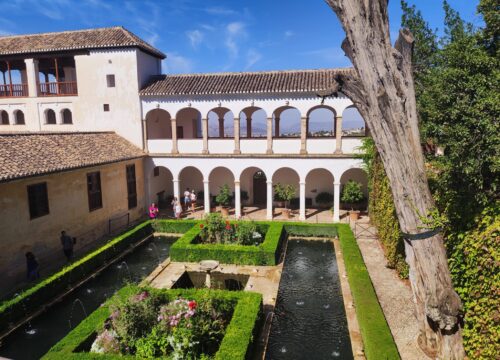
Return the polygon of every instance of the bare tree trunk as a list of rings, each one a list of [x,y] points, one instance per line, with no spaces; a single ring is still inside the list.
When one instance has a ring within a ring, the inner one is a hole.
[[[406,258],[410,268],[410,276],[420,333],[418,343],[428,355],[442,359],[462,359],[466,356],[463,348],[461,323],[462,303],[453,288],[442,237],[439,233],[426,230],[422,220],[435,206],[428,187],[419,132],[414,87],[411,69],[413,38],[408,30],[402,29],[394,47],[390,43],[387,8],[388,0],[326,0],[327,4],[335,11],[346,33],[342,47],[354,65],[354,69],[343,72],[338,77],[333,90],[342,92],[352,100],[367,123],[384,165],[390,183],[401,230],[408,235],[405,241]]]

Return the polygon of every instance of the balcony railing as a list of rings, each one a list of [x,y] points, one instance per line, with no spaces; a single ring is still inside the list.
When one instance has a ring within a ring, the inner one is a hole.
[[[76,95],[78,94],[77,89],[77,83],[73,81],[71,82],[55,82],[39,83],[39,96],[65,96]]]
[[[27,97],[28,95],[28,85],[26,84],[15,84],[9,85],[11,84],[7,85],[0,85],[0,97]]]

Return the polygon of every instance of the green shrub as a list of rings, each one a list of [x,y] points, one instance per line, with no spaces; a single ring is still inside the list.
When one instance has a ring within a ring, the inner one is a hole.
[[[341,197],[341,201],[350,205],[352,209],[354,205],[359,203],[364,200],[364,195],[362,191],[362,187],[361,184],[350,179],[343,187]]]
[[[284,223],[284,227],[287,233],[288,234],[293,236],[312,237],[330,237],[332,238],[337,237],[338,234],[336,225],[332,224],[312,224],[290,223]]]
[[[285,209],[286,209],[289,203],[294,197],[297,191],[296,187],[290,184],[284,184],[278,183],[274,185],[275,200],[280,201],[284,201],[285,203]]]
[[[351,230],[347,224],[337,224],[339,239],[349,283],[356,309],[356,313],[363,340],[365,354],[368,360],[391,359],[400,359],[400,357],[395,343],[374,289],[367,269],[364,263],[361,253]]]
[[[123,288],[112,298],[83,321],[64,338],[51,348],[42,359],[91,359],[95,358],[120,359],[124,356],[111,354],[103,355],[84,352],[95,338],[97,333],[101,329],[106,320],[112,313],[112,308],[131,296],[145,290],[151,295],[171,300],[181,297],[185,299],[191,299],[201,303],[208,299],[213,303],[206,305],[210,308],[215,307],[220,311],[232,314],[231,319],[225,330],[224,336],[214,359],[224,359],[245,360],[250,354],[255,337],[259,328],[262,312],[262,296],[256,293],[248,292],[235,292],[205,289],[177,289],[167,290],[163,289],[141,288],[134,286],[128,286]],[[138,352],[145,357],[157,357],[163,355],[157,353],[158,344],[165,345],[164,339],[153,331],[141,340],[137,341],[139,348]]]
[[[159,232],[177,234],[184,234],[194,226],[199,221],[195,220],[156,220],[151,222],[151,226],[152,226],[155,232]]]
[[[498,356],[498,340],[500,336],[500,213],[500,207],[498,203],[493,206],[485,209],[476,222],[476,227],[468,232],[449,235],[457,238],[458,243],[449,259],[450,268],[455,289],[463,302],[465,312],[464,319],[465,324],[463,333],[465,350],[471,359],[492,359]]]
[[[101,247],[87,255],[65,267],[60,271],[41,281],[12,299],[5,301],[0,305],[0,328],[7,328],[10,323],[15,323],[27,315],[25,309],[29,309],[33,312],[63,292],[69,286],[77,283],[85,277],[91,274],[104,263],[120,254],[131,245],[151,235],[152,229],[150,221],[146,221],[132,229],[113,239]]]
[[[229,206],[231,202],[232,198],[231,196],[231,192],[230,188],[228,184],[224,184],[224,185],[220,187],[219,193],[216,197],[216,201],[219,205],[224,206]]]

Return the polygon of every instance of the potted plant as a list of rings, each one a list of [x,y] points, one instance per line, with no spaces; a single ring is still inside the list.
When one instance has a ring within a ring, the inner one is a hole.
[[[332,207],[331,206],[333,202],[333,194],[332,194],[328,192],[321,192],[316,196],[315,200],[319,207],[323,209],[327,209]]]
[[[219,205],[221,210],[221,214],[224,216],[228,216],[229,214],[229,207],[231,200],[231,191],[228,184],[224,184],[224,185],[220,187],[220,189],[219,193],[216,197],[216,201]]]
[[[344,186],[342,192],[341,201],[349,205],[351,209],[349,213],[351,221],[357,221],[359,217],[359,211],[355,211],[354,208],[355,204],[358,204],[364,200],[364,195],[362,191],[361,184],[350,179]]]
[[[290,210],[288,207],[289,202],[293,199],[296,193],[296,189],[293,185],[289,184],[284,185],[280,183],[278,183],[274,186],[274,190],[276,194],[276,197],[284,201],[285,209],[283,210],[283,214],[286,219],[290,219]]]

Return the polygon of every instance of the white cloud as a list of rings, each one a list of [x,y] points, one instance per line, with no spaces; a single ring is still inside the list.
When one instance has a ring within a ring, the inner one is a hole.
[[[246,70],[250,68],[262,59],[262,54],[257,51],[254,49],[249,49],[247,52],[247,60],[246,64],[245,69]]]
[[[241,22],[232,22],[228,24],[226,28],[228,33],[232,36],[237,36],[245,33],[244,28],[245,28],[245,24]]]
[[[238,41],[242,38],[246,36],[245,24],[241,22],[231,22],[226,26],[226,30],[227,34],[226,39],[224,43],[229,53],[230,57],[235,58],[239,55],[239,46]]]
[[[196,49],[199,44],[201,43],[204,38],[204,34],[201,31],[197,30],[193,30],[191,31],[187,31],[186,34],[190,42],[192,47]]]
[[[193,64],[191,60],[177,53],[172,52],[167,53],[167,59],[163,60],[162,67],[167,73],[187,73],[192,72]]]
[[[287,39],[293,36],[294,35],[295,35],[293,31],[289,30],[285,31],[284,35],[285,39]]]

